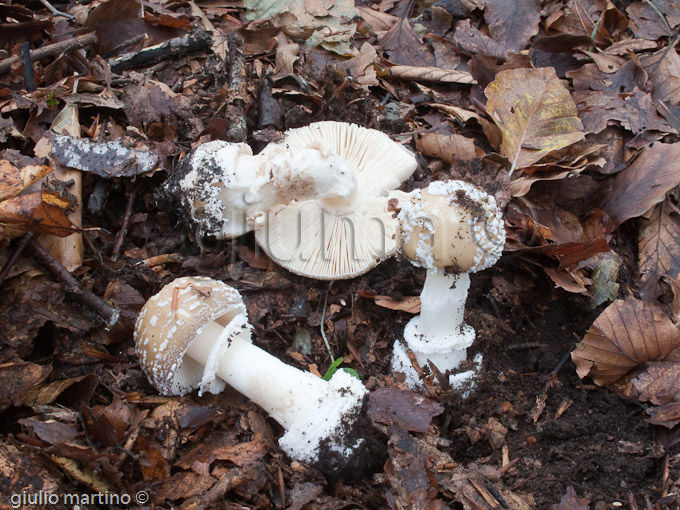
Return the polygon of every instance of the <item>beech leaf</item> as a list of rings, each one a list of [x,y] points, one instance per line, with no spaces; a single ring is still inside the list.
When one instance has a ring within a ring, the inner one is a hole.
[[[523,50],[527,45],[530,38],[538,33],[541,16],[540,9],[536,0],[487,0],[484,17],[489,26],[489,31],[493,39],[509,50]]]
[[[577,115],[576,106],[568,91],[557,76],[553,68],[527,69],[523,68],[503,71],[498,73],[495,80],[486,87],[485,92],[488,99],[486,107],[488,113],[501,130],[503,139],[500,149],[501,155],[509,159],[512,165],[511,173],[516,168],[524,168],[536,162],[550,152],[565,147],[584,138],[583,126]]]
[[[0,223],[19,225],[22,229],[36,233],[42,233],[60,236],[67,236],[79,231],[77,227],[71,223],[64,211],[69,204],[68,200],[44,191],[31,192],[0,202]]]
[[[680,333],[668,316],[664,314],[660,308],[650,303],[646,303],[632,297],[622,300],[616,300],[603,311],[586,333],[583,339],[572,352],[571,356],[580,378],[590,376],[596,384],[601,386],[615,382],[630,370],[645,362],[657,360],[665,356],[680,345]]]
[[[611,192],[608,193],[600,207],[611,218],[613,230],[628,219],[640,216],[657,204],[665,199],[666,192],[680,184],[680,144],[655,143],[650,147],[643,149],[634,162],[614,177],[611,186]]]
[[[641,401],[648,401],[655,405],[664,405],[673,402],[680,402],[680,361],[666,361],[662,362],[655,362],[649,363],[647,369],[631,381],[638,394],[637,398]]]
[[[667,200],[656,206],[649,219],[641,219],[638,241],[638,265],[640,269],[640,298],[645,301],[651,301],[657,298],[661,293],[659,282],[663,276],[677,278],[680,273],[680,219],[668,204]]]

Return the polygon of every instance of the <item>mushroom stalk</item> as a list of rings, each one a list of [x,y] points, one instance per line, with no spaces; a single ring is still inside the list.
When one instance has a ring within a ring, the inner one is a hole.
[[[204,327],[190,345],[187,354],[190,358],[204,366],[208,367],[216,346],[229,344],[217,361],[215,374],[236,390],[257,404],[286,429],[294,427],[297,422],[308,420],[320,407],[327,397],[328,389],[328,382],[308,372],[304,372],[283,362],[262,349],[252,344],[247,338],[249,332],[245,330],[232,337],[234,327],[225,327],[214,321]],[[231,342],[227,341],[231,335]]]
[[[420,330],[424,337],[432,339],[451,335],[452,332],[460,330],[464,317],[464,309],[470,285],[470,278],[468,273],[457,274],[453,273],[446,274],[434,271],[428,270],[423,288],[420,297],[421,302],[420,323]]]

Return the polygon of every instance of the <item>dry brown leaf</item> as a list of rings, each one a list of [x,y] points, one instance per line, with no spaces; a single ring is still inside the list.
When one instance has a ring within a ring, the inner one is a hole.
[[[442,405],[415,392],[385,387],[370,393],[367,415],[372,422],[390,426],[397,426],[406,430],[415,432],[426,433],[434,416],[441,414],[444,410]]]
[[[375,298],[375,303],[379,306],[390,309],[407,312],[408,313],[419,314],[421,305],[419,296],[408,296],[398,301],[386,296],[377,295]]]
[[[536,162],[551,151],[561,149],[584,138],[583,127],[577,115],[575,104],[567,90],[557,76],[553,68],[540,69],[513,69],[498,73],[495,80],[486,87],[485,92],[488,98],[487,111],[503,133],[503,140],[500,150],[501,155],[509,159],[513,168],[523,168]]]
[[[649,210],[656,204],[664,200],[666,192],[680,184],[680,143],[671,144],[655,143],[651,147],[643,149],[634,162],[614,177],[611,186],[611,191],[605,198],[599,207],[608,214],[612,222],[613,230],[628,219],[640,216]]]
[[[386,32],[395,24],[399,17],[381,11],[362,6],[357,6],[356,8],[359,13],[359,15],[371,28],[375,32]]]
[[[430,81],[448,83],[453,83],[472,84],[476,83],[471,74],[465,71],[453,70],[446,70],[435,67],[407,66],[406,65],[397,65],[386,68],[390,77],[406,80],[421,81]]]
[[[65,208],[69,206],[69,201],[56,195],[43,191],[31,192],[0,202],[0,223],[6,223],[20,226],[24,230],[36,233],[45,233],[60,236],[67,236],[77,231],[76,227],[72,224],[64,212]]]
[[[457,22],[455,26],[455,32],[452,40],[463,50],[472,55],[486,55],[498,58],[502,60],[507,59],[507,49],[495,40],[485,35],[477,28],[471,25],[470,19],[465,19]]]
[[[345,69],[349,75],[362,85],[367,86],[378,85],[376,69],[376,64],[377,54],[375,48],[370,44],[366,42],[362,46],[359,53],[356,57],[350,59],[345,62],[338,64],[338,67]]]
[[[52,171],[52,167],[41,165],[29,165],[19,168],[3,158],[0,162],[0,201],[16,196],[39,179]]]
[[[663,50],[641,59],[641,64],[649,76],[649,80],[653,82],[652,96],[655,102],[663,101],[666,105],[677,105],[680,101],[680,57],[673,47],[668,47]]]
[[[658,307],[652,304],[643,302],[632,297],[615,301],[605,309],[593,324],[571,354],[572,359],[575,364],[580,378],[590,376],[596,384],[602,386],[616,381],[630,370],[644,362],[657,360],[665,356],[680,345],[680,333],[667,315]]]
[[[680,219],[677,213],[671,208],[668,197],[664,202],[655,207],[649,219],[641,219],[638,240],[638,263],[640,275],[639,288],[641,300],[652,301],[661,294],[660,280],[664,277],[677,278],[680,273]]]
[[[641,401],[646,402],[650,402],[655,405],[663,405],[672,402],[680,402],[680,362],[676,361],[666,361],[662,362],[653,362],[648,364],[647,369],[631,381],[638,394],[637,398]]]
[[[421,67],[433,66],[435,64],[434,57],[429,50],[420,37],[412,28],[406,16],[394,24],[390,30],[384,35],[380,41],[383,47],[389,54],[389,59],[392,63],[406,66]]]
[[[538,33],[541,16],[538,4],[535,0],[487,0],[484,16],[489,26],[489,31],[493,39],[509,50],[519,51],[525,49],[528,44],[530,38]]]
[[[477,158],[478,156],[474,140],[457,134],[448,135],[440,133],[422,133],[415,136],[416,145],[416,149],[424,155],[434,157],[440,159],[449,164],[459,159],[464,160],[471,160]]]

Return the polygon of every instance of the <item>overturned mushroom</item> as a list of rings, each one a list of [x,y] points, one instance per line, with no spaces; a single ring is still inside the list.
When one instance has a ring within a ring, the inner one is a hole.
[[[219,393],[228,384],[257,404],[287,430],[278,443],[292,459],[312,463],[329,474],[340,472],[353,462],[365,446],[363,437],[358,434],[357,420],[368,392],[361,382],[344,371],[339,371],[328,381],[288,365],[251,343],[251,328],[240,293],[224,283],[203,277],[183,277],[171,282],[145,304],[135,326],[135,344],[142,368],[155,388],[164,395],[183,395],[196,388],[201,392]]]
[[[308,146],[320,143],[328,144],[332,152],[345,162],[356,178],[350,194],[318,196],[313,199],[293,201],[273,207],[255,223],[256,241],[274,261],[290,271],[308,277],[327,280],[349,278],[362,274],[396,252],[394,237],[397,224],[394,211],[400,201],[408,197],[406,193],[396,190],[416,169],[417,164],[413,154],[381,132],[342,122],[319,122],[287,132],[278,146],[294,153]],[[278,148],[275,144],[264,148],[263,155]]]
[[[426,366],[429,360],[441,373],[458,368],[467,358],[467,349],[475,340],[475,332],[464,320],[464,308],[470,283],[469,274],[491,267],[502,254],[505,238],[502,214],[492,196],[463,181],[438,181],[430,184],[427,189],[414,191],[410,202],[403,203],[399,217],[398,246],[405,257],[415,265],[428,269],[421,297],[421,313],[408,323],[404,332],[406,347],[412,351],[421,366]],[[403,372],[410,387],[423,386],[402,343],[397,341],[394,345],[392,367],[395,372]],[[456,387],[474,376],[474,371],[470,370],[463,373],[450,376],[449,382]],[[476,364],[481,363],[481,357],[477,357]]]
[[[237,237],[252,230],[255,220],[265,211],[276,205],[312,198],[333,197],[348,197],[352,194],[355,180],[353,170],[331,150],[330,144],[320,141],[311,142],[293,151],[275,144],[270,145],[265,153],[254,155],[248,144],[219,141],[209,142],[198,147],[183,159],[177,171],[165,186],[166,194],[178,200],[197,230],[200,238],[207,235],[220,239]]]

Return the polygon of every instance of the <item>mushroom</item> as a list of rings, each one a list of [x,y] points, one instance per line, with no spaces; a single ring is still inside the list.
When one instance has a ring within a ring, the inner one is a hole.
[[[398,216],[399,224],[397,243],[401,252],[415,265],[428,269],[421,297],[421,312],[408,323],[404,331],[405,344],[413,353],[421,367],[430,362],[442,373],[458,368],[467,358],[467,349],[475,339],[475,330],[464,322],[464,308],[470,284],[469,273],[483,270],[493,265],[501,255],[505,240],[503,217],[494,197],[468,183],[455,181],[433,181],[426,189],[413,191],[411,202],[404,203]],[[422,383],[408,356],[404,345],[398,341],[394,344],[392,371],[404,373],[410,387],[422,387]],[[458,388],[475,374],[474,370],[449,376],[449,384]],[[477,367],[482,362],[479,355],[475,360]]]
[[[353,171],[346,162],[333,153],[329,143],[319,139],[294,150],[286,150],[283,146],[272,144],[265,153],[254,155],[248,144],[213,141],[199,146],[183,159],[177,171],[165,186],[165,194],[178,199],[185,212],[197,228],[199,239],[208,234],[219,239],[236,237],[251,231],[256,218],[269,208],[295,200],[324,197],[347,197],[352,194],[355,182]]]
[[[397,224],[394,211],[400,201],[409,197],[406,193],[396,190],[416,169],[417,163],[413,154],[382,132],[347,123],[330,121],[313,123],[308,126],[288,131],[279,145],[293,152],[320,142],[328,143],[332,151],[351,168],[355,177],[355,185],[349,195],[323,196],[303,201],[299,200],[275,206],[259,218],[255,226],[256,240],[270,258],[293,273],[324,280],[351,278],[364,273],[396,252],[394,236]],[[276,149],[271,145],[264,149],[263,154]]]
[[[278,443],[291,458],[316,465],[326,472],[340,471],[361,451],[364,441],[356,426],[367,392],[361,381],[340,370],[328,381],[284,363],[251,342],[251,329],[245,307],[237,290],[219,281],[204,277],[181,277],[170,283],[147,301],[140,313],[134,329],[135,346],[141,366],[152,384],[162,395],[183,395],[198,387],[200,396],[203,392],[219,393],[228,384],[257,404],[287,430]]]

